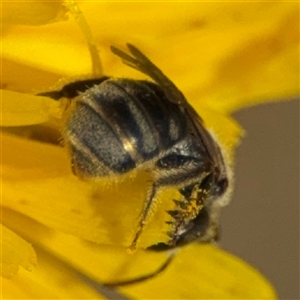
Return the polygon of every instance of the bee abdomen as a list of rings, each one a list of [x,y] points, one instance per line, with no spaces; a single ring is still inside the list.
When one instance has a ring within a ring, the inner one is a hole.
[[[66,142],[70,145],[74,171],[88,177],[95,177],[128,172],[140,164],[157,156],[163,151],[172,147],[186,135],[186,122],[185,117],[178,106],[168,101],[159,87],[155,84],[145,81],[137,81],[126,79],[107,80],[83,93],[77,101],[76,107],[67,121]]]

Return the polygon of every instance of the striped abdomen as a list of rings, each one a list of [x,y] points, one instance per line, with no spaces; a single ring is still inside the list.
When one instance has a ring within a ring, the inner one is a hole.
[[[74,172],[86,177],[98,177],[113,174],[121,174],[129,171],[143,163],[155,157],[160,157],[163,152],[172,147],[186,136],[187,128],[185,116],[180,107],[167,99],[159,86],[151,82],[126,79],[109,79],[100,84],[89,89],[81,95],[77,102],[74,110],[67,121],[65,133],[66,144],[70,147]]]

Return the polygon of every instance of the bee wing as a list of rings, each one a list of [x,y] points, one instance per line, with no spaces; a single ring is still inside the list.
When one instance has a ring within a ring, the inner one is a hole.
[[[123,63],[145,74],[154,80],[163,90],[169,101],[176,104],[184,106],[187,102],[184,96],[181,92],[168,77],[165,76],[162,71],[147,58],[141,51],[131,44],[127,44],[127,46],[132,56],[131,56],[119,49],[111,45],[111,51],[122,59]]]

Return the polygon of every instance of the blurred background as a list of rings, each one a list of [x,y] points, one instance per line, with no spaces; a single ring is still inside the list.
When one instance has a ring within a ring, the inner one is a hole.
[[[231,204],[223,212],[221,234],[221,247],[242,258],[262,272],[276,288],[280,299],[300,299],[299,290],[299,174],[299,101],[291,101],[291,102],[262,105],[237,112],[234,116],[245,130],[246,134],[236,153],[235,190]]]

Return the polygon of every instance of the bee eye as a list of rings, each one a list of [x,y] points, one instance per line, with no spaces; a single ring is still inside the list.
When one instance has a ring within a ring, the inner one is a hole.
[[[170,154],[158,160],[156,164],[157,164],[158,167],[162,169],[168,169],[177,168],[182,166],[194,160],[196,160],[192,157],[182,155],[174,154]]]
[[[228,179],[226,178],[222,178],[224,179],[219,180],[216,185],[216,190],[214,194],[216,195],[220,195],[224,193],[226,190],[229,184]]]
[[[226,178],[219,179],[218,177],[214,177],[214,174],[212,173],[210,174],[204,178],[200,185],[200,188],[203,189],[209,190],[211,195],[218,196],[218,195],[222,195],[226,190],[229,184],[228,179]]]

